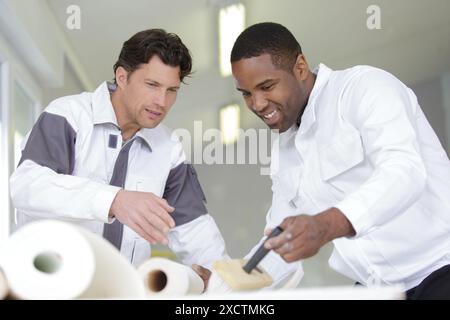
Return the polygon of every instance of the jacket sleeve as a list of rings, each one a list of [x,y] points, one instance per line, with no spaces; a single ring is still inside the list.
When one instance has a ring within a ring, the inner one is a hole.
[[[190,266],[193,264],[198,264],[210,270],[214,262],[218,260],[228,259],[229,257],[226,252],[225,243],[223,238],[214,220],[209,214],[205,214],[183,225],[174,227],[169,233],[169,247],[177,256],[183,264]]]
[[[416,127],[417,101],[411,91],[398,80],[389,74],[378,70],[369,72],[362,78],[352,84],[348,89],[341,102],[344,116],[359,132],[365,152],[365,156],[373,167],[373,174],[353,192],[349,194],[339,203],[335,206],[343,212],[352,224],[356,232],[356,237],[363,235],[401,214],[418,199],[425,186],[427,174],[419,147]]]
[[[172,154],[173,162],[173,167],[170,172],[167,180],[163,197],[176,210],[171,214],[175,221],[176,227],[169,232],[169,247],[185,265],[191,265],[195,263],[210,269],[214,261],[223,259],[228,257],[225,247],[225,243],[219,230],[212,216],[209,215],[205,205],[206,200],[194,168],[191,164],[185,162],[185,156],[180,143],[177,143]]]
[[[51,105],[41,115],[28,136],[18,167],[10,178],[11,197],[14,205],[18,210],[29,216],[41,218],[57,218],[69,220],[94,220],[108,222],[108,215],[110,206],[119,188],[96,182],[86,178],[73,176],[75,161],[75,148],[77,137],[77,131],[69,117],[51,112],[55,108]]]

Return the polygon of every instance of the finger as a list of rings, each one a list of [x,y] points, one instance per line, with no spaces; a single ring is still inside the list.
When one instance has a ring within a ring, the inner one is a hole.
[[[192,269],[202,278],[203,278],[202,273],[202,271],[198,265],[195,264],[191,266]]]
[[[284,231],[279,235],[275,237],[269,239],[265,242],[264,247],[267,249],[272,249],[276,250],[282,246],[293,238],[292,234],[289,230],[285,230],[287,231]]]
[[[272,231],[272,229],[271,228],[267,228],[266,230],[265,228],[264,234],[265,236],[269,236]]]
[[[285,261],[290,262],[297,261],[303,259],[309,258],[315,255],[318,251],[313,248],[303,240],[299,239],[295,242],[293,242],[294,246],[292,250],[282,255],[282,257]]]
[[[297,247],[294,242],[294,247],[291,251],[286,253],[285,256],[289,259],[297,259],[295,260],[309,258],[315,256],[319,251],[321,247],[321,245],[303,241],[301,242],[296,242],[298,243]]]
[[[292,234],[293,238],[297,237],[298,235],[304,231],[306,225],[305,222],[305,216],[303,215],[299,215],[294,217],[289,217],[283,220],[283,221],[280,226],[284,231],[288,231]]]
[[[175,226],[175,222],[171,215],[157,202],[154,202],[150,207],[150,209],[151,213],[155,214],[162,220],[165,225],[166,226],[160,229],[162,230],[169,229],[174,227]]]
[[[170,206],[166,199],[159,197],[155,195],[155,198],[158,202],[163,208],[165,210],[169,212],[173,212],[175,209],[174,207]]]
[[[168,244],[168,241],[165,235],[148,221],[144,218],[143,218],[138,221],[139,226],[140,226],[144,231],[147,235],[153,238],[159,243],[166,245]]]
[[[211,273],[209,270],[198,265],[195,264],[191,266],[194,271],[199,275],[203,282],[204,287],[203,288],[203,292],[205,291],[208,285],[209,280]]]
[[[204,280],[208,280],[211,274],[211,273],[208,269],[204,268],[203,267],[196,264],[194,264],[193,266],[192,264],[192,269]]]
[[[148,223],[149,223],[159,230],[166,234],[168,233],[170,229],[170,225],[166,224],[168,223],[162,219],[159,213],[153,212],[146,212],[143,216]]]
[[[288,229],[291,224],[292,226],[293,221],[292,217],[287,217],[289,218],[285,218],[279,226],[284,230]]]
[[[151,244],[156,244],[157,242],[157,240],[153,237],[145,232],[138,224],[134,223],[133,223],[129,225],[130,227],[131,228],[143,238]]]
[[[205,280],[209,280],[209,279],[211,275],[211,271],[209,269],[203,268],[202,269],[204,273],[205,279]]]
[[[278,254],[282,256],[292,251],[293,250],[293,246],[292,242],[288,241],[289,242],[285,242],[282,246],[275,250]]]
[[[303,251],[303,248],[298,248],[300,249],[293,250],[281,256],[287,262],[292,262],[307,258]]]

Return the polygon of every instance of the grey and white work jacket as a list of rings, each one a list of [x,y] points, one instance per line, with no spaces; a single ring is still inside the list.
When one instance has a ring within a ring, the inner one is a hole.
[[[10,178],[11,194],[14,205],[17,209],[17,226],[39,219],[58,219],[71,222],[86,227],[95,233],[102,235],[105,223],[112,223],[108,217],[110,207],[120,187],[109,185],[120,152],[130,143],[124,189],[134,191],[151,192],[166,199],[176,210],[171,214],[177,224],[168,234],[169,246],[183,263],[190,265],[195,263],[208,267],[215,261],[226,256],[224,241],[214,220],[208,213],[204,204],[205,198],[192,165],[187,164],[181,143],[161,124],[154,129],[140,129],[134,137],[122,145],[122,138],[111,101],[107,82],[103,82],[93,93],[88,92],[56,99],[45,109],[31,131],[24,140],[21,160],[18,167]],[[150,244],[131,229],[124,225],[120,252],[135,265],[139,265],[150,256]]]

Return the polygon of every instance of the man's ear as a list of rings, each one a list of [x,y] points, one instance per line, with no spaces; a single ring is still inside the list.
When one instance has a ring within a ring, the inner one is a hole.
[[[115,76],[116,82],[118,87],[122,89],[124,88],[127,83],[128,77],[129,72],[124,68],[121,66],[120,66],[116,69]]]
[[[294,73],[299,80],[303,81],[308,77],[309,71],[309,67],[305,57],[303,54],[299,54],[297,57],[294,67]]]

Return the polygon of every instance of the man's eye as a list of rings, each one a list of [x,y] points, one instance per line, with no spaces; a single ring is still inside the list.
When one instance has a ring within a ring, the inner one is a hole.
[[[148,83],[146,84],[152,87],[156,87],[158,85],[154,83]]]
[[[250,93],[246,92],[242,92],[242,96],[245,97],[249,97],[250,95]]]
[[[273,84],[272,84],[265,86],[262,87],[260,88],[264,91],[270,90],[273,86]]]

